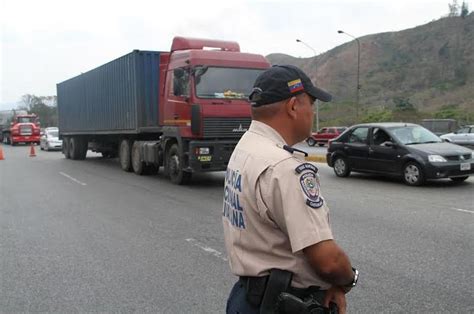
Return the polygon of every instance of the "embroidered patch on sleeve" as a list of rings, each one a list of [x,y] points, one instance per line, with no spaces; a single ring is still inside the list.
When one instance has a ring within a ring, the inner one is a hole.
[[[301,173],[306,170],[309,170],[315,172],[313,173],[317,173],[318,172],[318,168],[314,165],[310,163],[304,163],[295,168],[296,173],[300,174]]]
[[[311,171],[303,173],[300,177],[300,184],[303,192],[306,198],[307,198],[306,203],[309,207],[316,209],[321,207],[324,201],[320,194],[320,189],[319,180],[316,173]]]

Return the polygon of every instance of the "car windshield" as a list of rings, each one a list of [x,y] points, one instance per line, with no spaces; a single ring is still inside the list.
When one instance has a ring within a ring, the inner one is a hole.
[[[58,137],[58,131],[48,131],[48,133],[47,133],[49,137]]]
[[[220,98],[243,99],[247,99],[252,89],[254,83],[258,75],[264,71],[263,69],[224,68],[201,66],[195,68],[194,72],[196,88],[196,96],[200,98]]]
[[[420,144],[433,143],[439,143],[443,141],[437,136],[430,131],[420,126],[403,126],[401,127],[395,127],[389,128],[394,137],[403,144],[408,145]]]

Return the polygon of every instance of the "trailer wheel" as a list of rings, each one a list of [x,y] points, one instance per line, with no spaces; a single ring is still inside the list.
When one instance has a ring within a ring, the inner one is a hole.
[[[80,142],[78,138],[76,137],[71,137],[69,140],[69,155],[71,159],[75,160],[79,160],[80,158]]]
[[[192,174],[183,170],[183,157],[180,153],[179,148],[177,144],[173,144],[170,148],[167,153],[167,168],[170,179],[172,183],[180,185],[188,183],[190,181]]]
[[[120,164],[122,169],[127,172],[131,172],[132,171],[131,160],[131,156],[130,141],[126,139],[125,139],[120,142],[119,153]]]
[[[70,159],[69,144],[69,137],[64,137],[63,139],[62,148],[62,152],[64,155],[66,159]]]
[[[140,146],[139,142],[134,142],[132,146],[131,157],[131,162],[132,168],[134,173],[138,175],[142,175],[146,173],[146,167],[145,163],[141,160],[140,147]]]

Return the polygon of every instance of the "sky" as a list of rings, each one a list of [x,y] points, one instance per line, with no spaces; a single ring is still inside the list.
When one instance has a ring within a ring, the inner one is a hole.
[[[221,1],[199,0],[160,1],[156,0],[0,0],[0,110],[15,108],[24,93],[42,96],[56,95],[56,84],[128,53],[135,49],[168,51],[174,36],[206,38],[238,41],[241,51],[266,55],[273,53],[283,53],[297,57],[307,58],[319,54],[352,40],[349,36],[336,33],[340,29],[356,37],[383,32],[398,31],[424,24],[446,15],[453,0],[306,0],[299,1],[275,0],[231,0]],[[474,9],[468,0],[469,10]],[[306,45],[295,41],[301,39]]]

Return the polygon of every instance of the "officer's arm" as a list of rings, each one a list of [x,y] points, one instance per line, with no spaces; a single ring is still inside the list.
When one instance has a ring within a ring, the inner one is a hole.
[[[352,282],[354,275],[348,256],[345,253],[333,240],[325,240],[305,248],[303,251],[305,255],[316,272],[323,280],[334,285],[341,286],[345,286]]]

